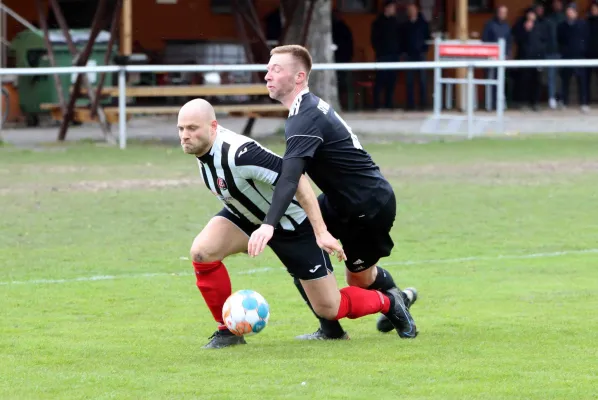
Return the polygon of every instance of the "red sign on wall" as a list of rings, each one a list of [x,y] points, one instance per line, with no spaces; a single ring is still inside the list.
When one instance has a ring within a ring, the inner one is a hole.
[[[456,58],[492,59],[500,59],[500,49],[498,44],[439,44],[439,57]]]

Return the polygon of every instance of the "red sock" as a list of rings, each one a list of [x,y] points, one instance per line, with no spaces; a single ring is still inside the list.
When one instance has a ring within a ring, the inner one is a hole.
[[[231,295],[232,291],[230,277],[224,264],[220,261],[204,263],[193,262],[196,275],[196,284],[213,316],[214,320],[220,324],[218,329],[223,330],[227,329],[223,323],[222,314],[222,308],[227,298]]]
[[[349,286],[340,290],[341,300],[336,320],[347,317],[345,318],[353,319],[380,312],[387,313],[390,307],[390,301],[387,296],[378,291],[365,289],[353,286]]]

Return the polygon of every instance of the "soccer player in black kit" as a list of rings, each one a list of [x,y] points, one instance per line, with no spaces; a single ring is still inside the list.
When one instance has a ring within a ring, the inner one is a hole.
[[[248,254],[255,257],[261,253],[274,233],[274,229],[295,195],[301,175],[305,172],[323,192],[316,201],[310,202],[299,200],[313,226],[319,246],[331,254],[344,249],[346,256],[346,277],[348,285],[377,290],[388,295],[392,302],[390,312],[380,316],[377,325],[378,331],[389,332],[394,328],[401,338],[415,338],[418,333],[409,309],[417,297],[416,289],[410,288],[400,292],[389,272],[377,266],[379,258],[389,256],[394,245],[390,233],[396,214],[396,199],[392,188],[350,128],[332,107],[309,91],[308,80],[312,65],[311,55],[304,47],[296,45],[278,46],[272,50],[265,78],[270,97],[279,101],[290,110],[285,128],[286,146],[282,167],[269,210],[259,229],[253,232],[248,245]],[[338,321],[320,320],[320,329],[314,333],[299,338],[308,339],[335,339],[343,337],[344,332]],[[339,239],[343,246],[341,250],[335,238]]]

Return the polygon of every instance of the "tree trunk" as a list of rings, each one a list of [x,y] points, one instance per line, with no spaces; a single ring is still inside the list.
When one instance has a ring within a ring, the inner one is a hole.
[[[319,63],[334,63],[334,53],[332,49],[332,22],[331,13],[332,7],[331,0],[314,0],[315,4],[309,26],[305,47],[309,50],[314,64]],[[333,69],[324,71],[311,71],[309,82],[310,91],[328,103],[337,110],[340,110],[336,73]],[[307,18],[307,13],[309,10],[310,0],[298,0],[296,12],[292,15],[291,25],[285,38],[284,44],[301,44],[302,35],[304,26],[308,23]],[[291,6],[288,2],[283,2],[283,12],[287,13]]]
[[[314,11],[307,38],[307,47],[310,51],[314,63],[334,63],[334,52],[332,48],[332,24],[331,11],[332,7],[331,0],[316,0]],[[312,71],[310,78],[310,91],[323,99],[331,105],[336,110],[340,111],[337,86],[337,78],[335,70],[326,70],[324,71]]]
[[[281,0],[282,12],[284,16],[283,23],[284,27],[288,20],[291,23],[285,37],[282,39],[284,44],[300,44],[304,25],[306,17],[307,6],[308,0]]]

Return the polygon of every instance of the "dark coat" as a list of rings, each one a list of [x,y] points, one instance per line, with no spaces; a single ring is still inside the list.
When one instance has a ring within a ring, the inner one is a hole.
[[[557,32],[558,26],[562,21],[564,17],[562,13],[555,13],[543,19],[543,23],[546,25],[547,39],[546,44],[546,48],[547,54],[555,54],[559,53],[559,48],[557,36]]]
[[[371,29],[371,44],[376,54],[376,58],[393,55],[397,56],[401,53],[400,42],[400,25],[396,17],[387,17],[381,13],[373,23]]]
[[[587,23],[588,27],[589,35],[589,40],[588,45],[587,54],[589,58],[598,59],[598,16],[590,16]]]
[[[585,58],[587,54],[589,38],[589,33],[586,21],[580,20],[573,21],[565,21],[558,26],[557,36],[559,44],[559,48],[563,59],[578,59]]]
[[[427,41],[431,39],[429,25],[421,13],[419,13],[417,19],[413,21],[408,20],[401,25],[402,51],[409,57],[418,57],[427,52],[429,47]]]
[[[500,21],[496,16],[485,24],[484,29],[482,35],[482,41],[490,43],[497,43],[499,39],[504,39],[506,42],[506,54],[507,56],[511,54],[512,43],[511,30],[510,25],[506,22]]]
[[[345,63],[346,62],[351,62],[353,58],[353,36],[351,31],[345,22],[339,19],[333,18],[332,25],[332,32],[333,42],[337,45],[337,49],[335,52],[335,62]]]
[[[524,26],[524,23],[516,28],[513,33],[517,47],[517,53],[516,58],[523,60],[535,60],[544,59],[546,56],[546,34],[545,25],[540,24],[536,21],[532,29],[528,31]]]

